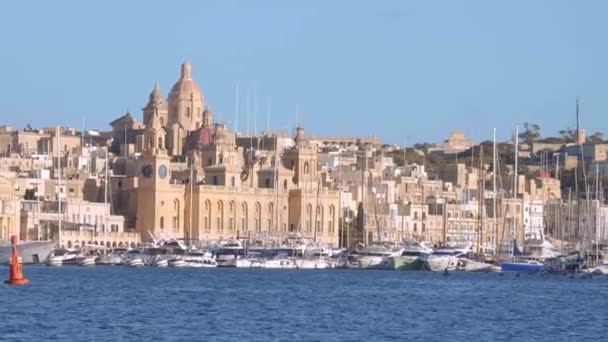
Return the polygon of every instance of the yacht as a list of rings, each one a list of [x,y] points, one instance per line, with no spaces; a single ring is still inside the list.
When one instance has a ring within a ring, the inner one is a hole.
[[[459,249],[457,248],[443,248],[435,249],[432,254],[428,255],[425,261],[426,268],[432,271],[436,272],[451,271],[456,271],[460,264],[459,258],[466,257],[471,253],[471,243],[467,247]]]
[[[17,245],[18,253],[22,261],[22,263],[27,264],[43,263],[51,255],[55,242],[51,241],[19,241]],[[10,241],[0,241],[0,264],[8,264],[12,254],[12,245]]]
[[[374,243],[368,246],[365,246],[358,251],[356,259],[358,261],[354,264],[357,268],[366,269],[390,269],[391,265],[390,258],[401,255],[403,251],[403,248],[391,247],[384,243]]]
[[[273,259],[268,259],[263,262],[262,268],[271,269],[294,269],[298,268],[296,262],[296,260],[292,258],[284,258],[281,257]]]
[[[159,256],[157,256],[157,257],[153,259],[151,264],[152,266],[162,268],[170,266],[168,260]]]
[[[240,258],[236,260],[236,267],[239,268],[262,268],[264,265],[264,260],[257,257],[246,257],[244,258]]]
[[[212,251],[215,256],[215,260],[218,267],[236,267],[236,260],[244,257],[245,253],[245,250],[239,240],[227,240],[229,241],[222,242]]]
[[[134,257],[134,258],[129,259],[128,264],[129,267],[142,267],[145,265],[143,260],[142,259],[138,257]]]
[[[77,264],[80,266],[90,267],[91,266],[95,266],[96,262],[96,257],[94,256],[82,256],[77,259]]]
[[[58,255],[51,255],[48,259],[47,265],[53,267],[59,267],[63,266],[63,257]]]
[[[206,267],[208,268],[217,267],[218,265],[212,254],[208,252],[200,251],[191,251],[181,257],[181,258],[185,263],[185,267]]]
[[[397,270],[420,270],[424,269],[425,261],[428,256],[434,251],[430,248],[416,241],[408,241],[405,245],[400,255],[389,257],[389,268]]]

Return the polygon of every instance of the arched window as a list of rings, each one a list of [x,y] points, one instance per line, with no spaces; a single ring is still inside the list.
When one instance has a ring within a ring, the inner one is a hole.
[[[162,139],[160,136],[158,139],[158,147],[159,149],[163,149],[163,144]]]
[[[245,202],[243,202],[241,206],[242,215],[241,218],[241,230],[243,231],[247,231],[248,229],[248,221],[247,223],[248,215],[248,210],[247,203]]]
[[[260,202],[256,202],[255,209],[255,227],[256,231],[260,231],[261,229],[261,211],[262,211]]]
[[[286,178],[283,182],[283,187],[286,191],[287,190],[288,184],[288,183]]]
[[[309,233],[312,231],[311,226],[312,220],[313,222],[312,211],[312,205],[310,204],[308,204],[306,208],[306,220],[305,224],[306,232]]]
[[[304,164],[304,173],[305,175],[309,174],[309,164],[310,163],[306,162]]]
[[[217,206],[217,211],[216,228],[218,230],[223,230],[223,226],[224,208],[223,203],[222,201],[218,201]]]

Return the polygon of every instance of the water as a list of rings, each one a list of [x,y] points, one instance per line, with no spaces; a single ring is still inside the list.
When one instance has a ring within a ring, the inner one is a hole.
[[[66,267],[55,269],[42,266],[25,266],[25,275],[32,284],[26,287],[0,286],[0,341],[33,341],[56,340],[89,341],[252,341],[301,341],[417,340],[434,341],[553,341],[590,339],[607,340],[608,330],[605,315],[608,302],[608,278],[572,279],[564,276],[516,275],[456,273],[445,276],[439,273],[342,270],[319,271],[215,269],[170,269],[111,267]],[[7,267],[0,267],[0,276],[8,274]]]

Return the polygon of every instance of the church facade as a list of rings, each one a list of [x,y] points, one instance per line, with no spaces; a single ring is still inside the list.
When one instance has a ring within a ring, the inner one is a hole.
[[[214,123],[212,110],[205,105],[204,98],[198,86],[192,78],[190,64],[182,64],[180,78],[171,89],[166,104],[157,83],[150,95],[148,104],[143,108],[145,129],[139,140],[141,153],[135,163],[131,189],[137,201],[131,201],[136,207],[136,229],[143,240],[150,240],[150,236],[212,242],[224,239],[237,238],[280,242],[289,235],[296,233],[326,246],[339,246],[338,230],[339,194],[320,181],[317,147],[305,136],[303,128],[298,128],[291,144],[273,144],[271,149],[263,149],[258,146],[245,146],[237,143],[237,134],[221,124]]]

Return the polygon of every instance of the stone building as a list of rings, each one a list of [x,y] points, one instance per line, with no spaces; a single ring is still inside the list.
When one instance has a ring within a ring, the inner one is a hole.
[[[141,138],[142,152],[136,167],[136,174],[125,177],[123,191],[135,197],[135,202],[125,198],[126,205],[134,205],[136,230],[144,241],[150,239],[150,235],[161,238],[181,238],[199,241],[214,241],[232,238],[258,239],[280,241],[291,234],[298,233],[310,239],[326,245],[337,246],[339,241],[338,217],[340,204],[338,192],[325,187],[320,181],[317,145],[305,136],[303,128],[298,128],[292,142],[267,143],[265,148],[238,145],[236,134],[221,124],[213,124],[213,111],[208,107],[204,108],[204,97],[191,77],[190,64],[183,64],[180,80],[171,88],[165,119],[165,108],[157,85],[153,91],[148,104],[143,108],[146,127]]]

